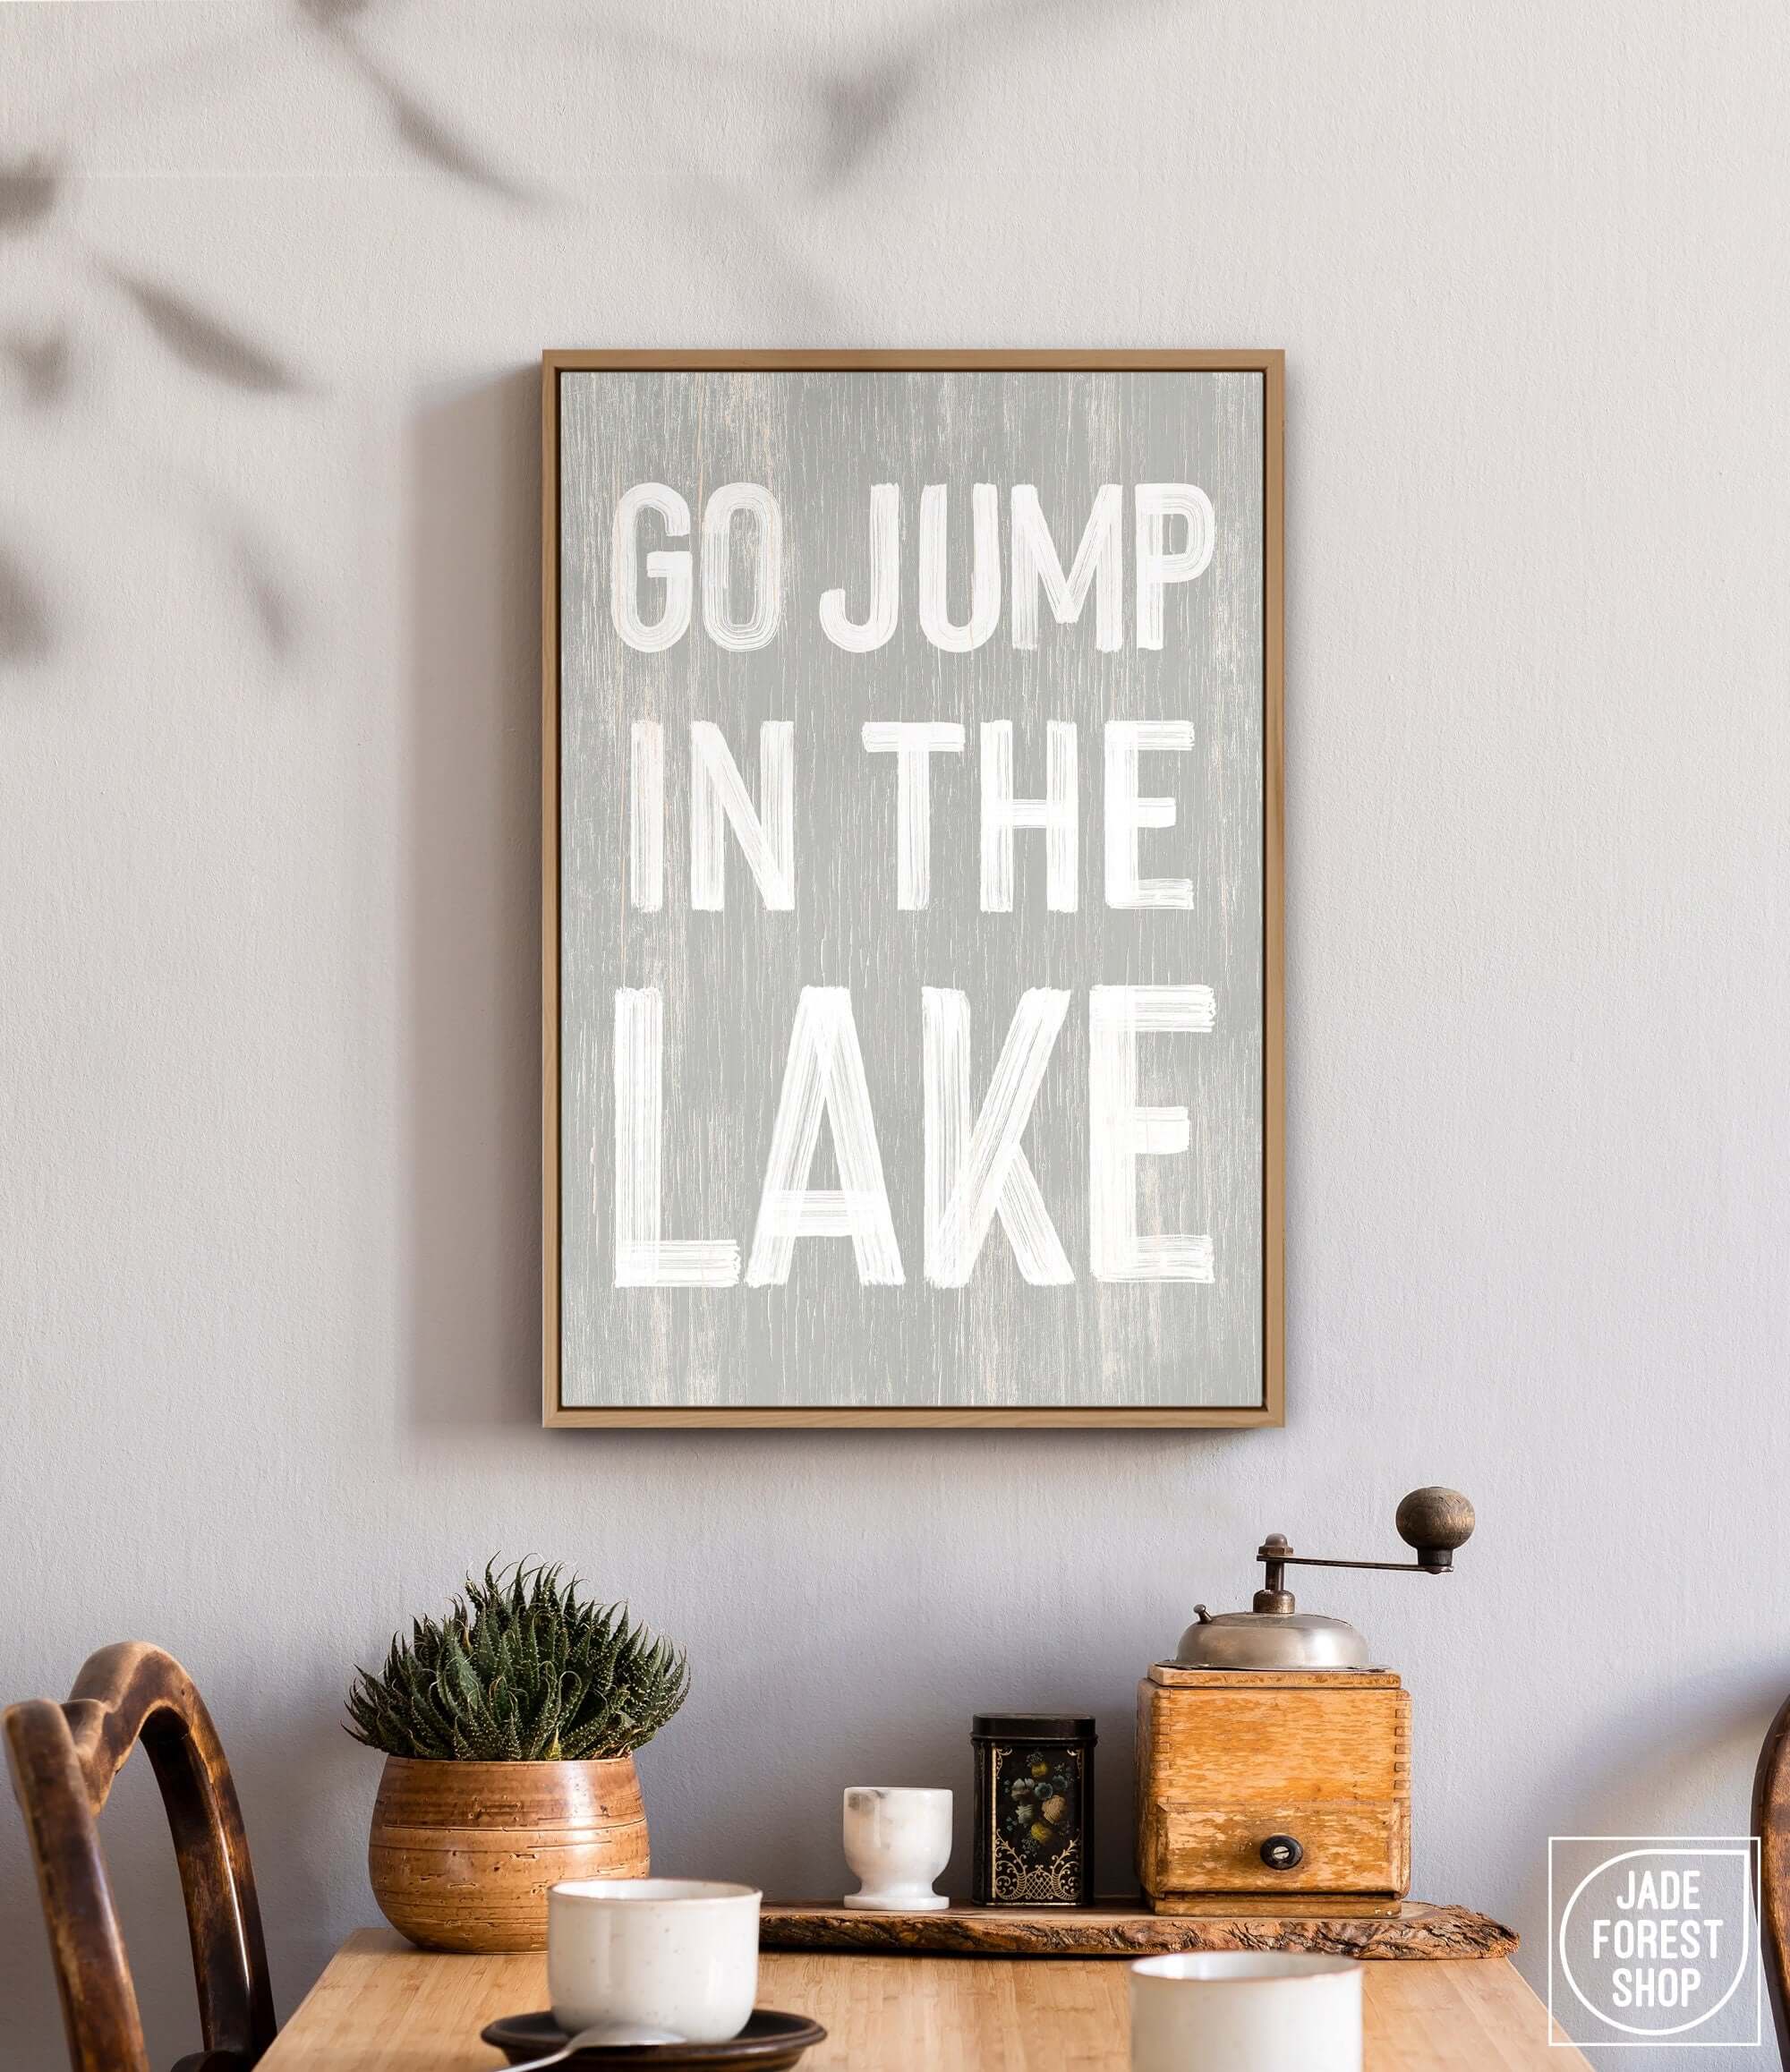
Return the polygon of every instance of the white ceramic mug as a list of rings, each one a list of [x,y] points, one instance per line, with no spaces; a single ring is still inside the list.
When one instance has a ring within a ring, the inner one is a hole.
[[[1136,1962],[1130,1971],[1131,2058],[1132,2072],[1362,2072],[1361,1965],[1351,1959],[1317,1955],[1266,1952],[1199,1952],[1166,1955]]]
[[[555,2022],[570,2034],[598,2025],[666,2030],[690,2042],[720,2042],[737,2037],[750,2017],[757,1991],[760,1891],[746,1886],[691,1880],[650,1879],[565,1880],[549,1891],[548,1939],[549,1990]]]
[[[948,1898],[933,1891],[933,1880],[947,1868],[951,1850],[952,1793],[947,1788],[847,1786],[843,1795],[843,1841],[847,1863],[860,1880],[862,1889],[843,1898],[846,1907],[874,1911],[941,1911],[949,1906]]]

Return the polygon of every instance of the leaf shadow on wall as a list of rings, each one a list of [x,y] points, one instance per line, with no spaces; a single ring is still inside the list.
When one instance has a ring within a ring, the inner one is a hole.
[[[158,341],[194,372],[253,394],[296,394],[305,388],[298,375],[275,354],[225,321],[197,306],[175,290],[110,262],[100,261],[99,271],[127,299]]]
[[[408,467],[410,625],[406,938],[408,1150],[407,1368],[413,1421],[424,1426],[538,1424],[540,1241],[539,782],[539,373],[532,367],[422,406],[413,425]]]
[[[297,371],[226,318],[202,306],[187,293],[89,247],[67,221],[79,195],[65,159],[39,153],[0,166],[0,240],[36,238],[71,271],[92,275],[131,307],[154,345],[198,377],[259,399],[303,397],[311,387]],[[177,508],[211,543],[221,576],[240,595],[269,656],[282,661],[296,649],[301,628],[294,593],[275,550],[225,490],[208,488],[195,471],[151,457],[130,420],[115,417],[102,425],[118,463],[141,480],[154,478],[154,496]],[[70,323],[55,318],[0,337],[0,365],[10,396],[28,413],[44,416],[66,401],[75,385],[81,355]],[[47,661],[58,645],[56,619],[38,575],[12,545],[0,541],[0,669],[29,669]],[[85,357],[100,357],[100,347],[90,338]],[[80,437],[78,430],[64,429],[61,438]]]
[[[47,661],[55,644],[49,607],[38,583],[8,549],[0,545],[0,663],[26,667]]]
[[[70,267],[97,277],[132,310],[155,344],[200,378],[261,399],[313,395],[311,383],[276,349],[183,286],[88,246],[70,226],[79,209],[81,175],[78,149],[60,141],[0,159],[0,242],[40,239]],[[552,198],[508,175],[488,152],[424,104],[361,31],[377,0],[294,0],[298,21],[379,106],[402,148],[422,167],[511,209],[537,209]],[[189,520],[213,546],[220,576],[237,593],[269,658],[283,662],[298,651],[303,630],[296,590],[272,541],[248,524],[225,498],[185,487]],[[31,668],[49,659],[59,628],[38,577],[14,550],[0,543],[0,669]],[[0,372],[29,409],[38,412],[63,400],[69,391],[77,341],[60,328],[0,339]],[[161,67],[153,67],[132,90],[148,92],[169,83]],[[84,98],[77,105],[87,131],[106,117]]]
[[[355,32],[358,21],[372,10],[372,0],[296,0],[299,17],[337,53],[381,107],[402,143],[434,170],[515,206],[533,207],[541,199],[531,189],[502,171],[479,149],[424,107],[395,75],[365,47]]]
[[[59,328],[37,332],[15,331],[0,341],[0,352],[26,403],[34,408],[46,408],[61,401],[68,393],[72,377],[72,354],[69,333]]]

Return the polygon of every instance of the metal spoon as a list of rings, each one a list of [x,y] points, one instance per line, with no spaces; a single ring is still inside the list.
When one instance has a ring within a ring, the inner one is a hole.
[[[621,2024],[602,2024],[584,2028],[551,2053],[511,2068],[509,2072],[540,2072],[542,2068],[560,2064],[585,2049],[655,2045],[683,2042],[687,2039],[666,2029]]]

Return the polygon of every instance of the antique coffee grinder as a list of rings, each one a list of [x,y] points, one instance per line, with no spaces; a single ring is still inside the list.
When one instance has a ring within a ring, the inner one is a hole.
[[[1200,1604],[1172,1661],[1155,1664],[1138,1687],[1137,1865],[1142,1887],[1158,1913],[1391,1913],[1408,1889],[1410,1846],[1410,1699],[1395,1672],[1372,1666],[1368,1641],[1346,1621],[1299,1610],[1284,1580],[1289,1566],[1362,1568],[1445,1575],[1475,1525],[1471,1503],[1451,1488],[1422,1488],[1399,1504],[1395,1529],[1418,1556],[1408,1564],[1299,1556],[1283,1535],[1272,1533],[1257,1550],[1266,1575],[1249,1612],[1211,1615]]]

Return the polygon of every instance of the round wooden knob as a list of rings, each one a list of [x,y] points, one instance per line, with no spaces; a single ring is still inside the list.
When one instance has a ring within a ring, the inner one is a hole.
[[[1399,1505],[1395,1518],[1396,1531],[1405,1542],[1419,1550],[1453,1550],[1466,1542],[1475,1528],[1475,1515],[1472,1505],[1462,1493],[1445,1487],[1430,1486],[1410,1492]]]

